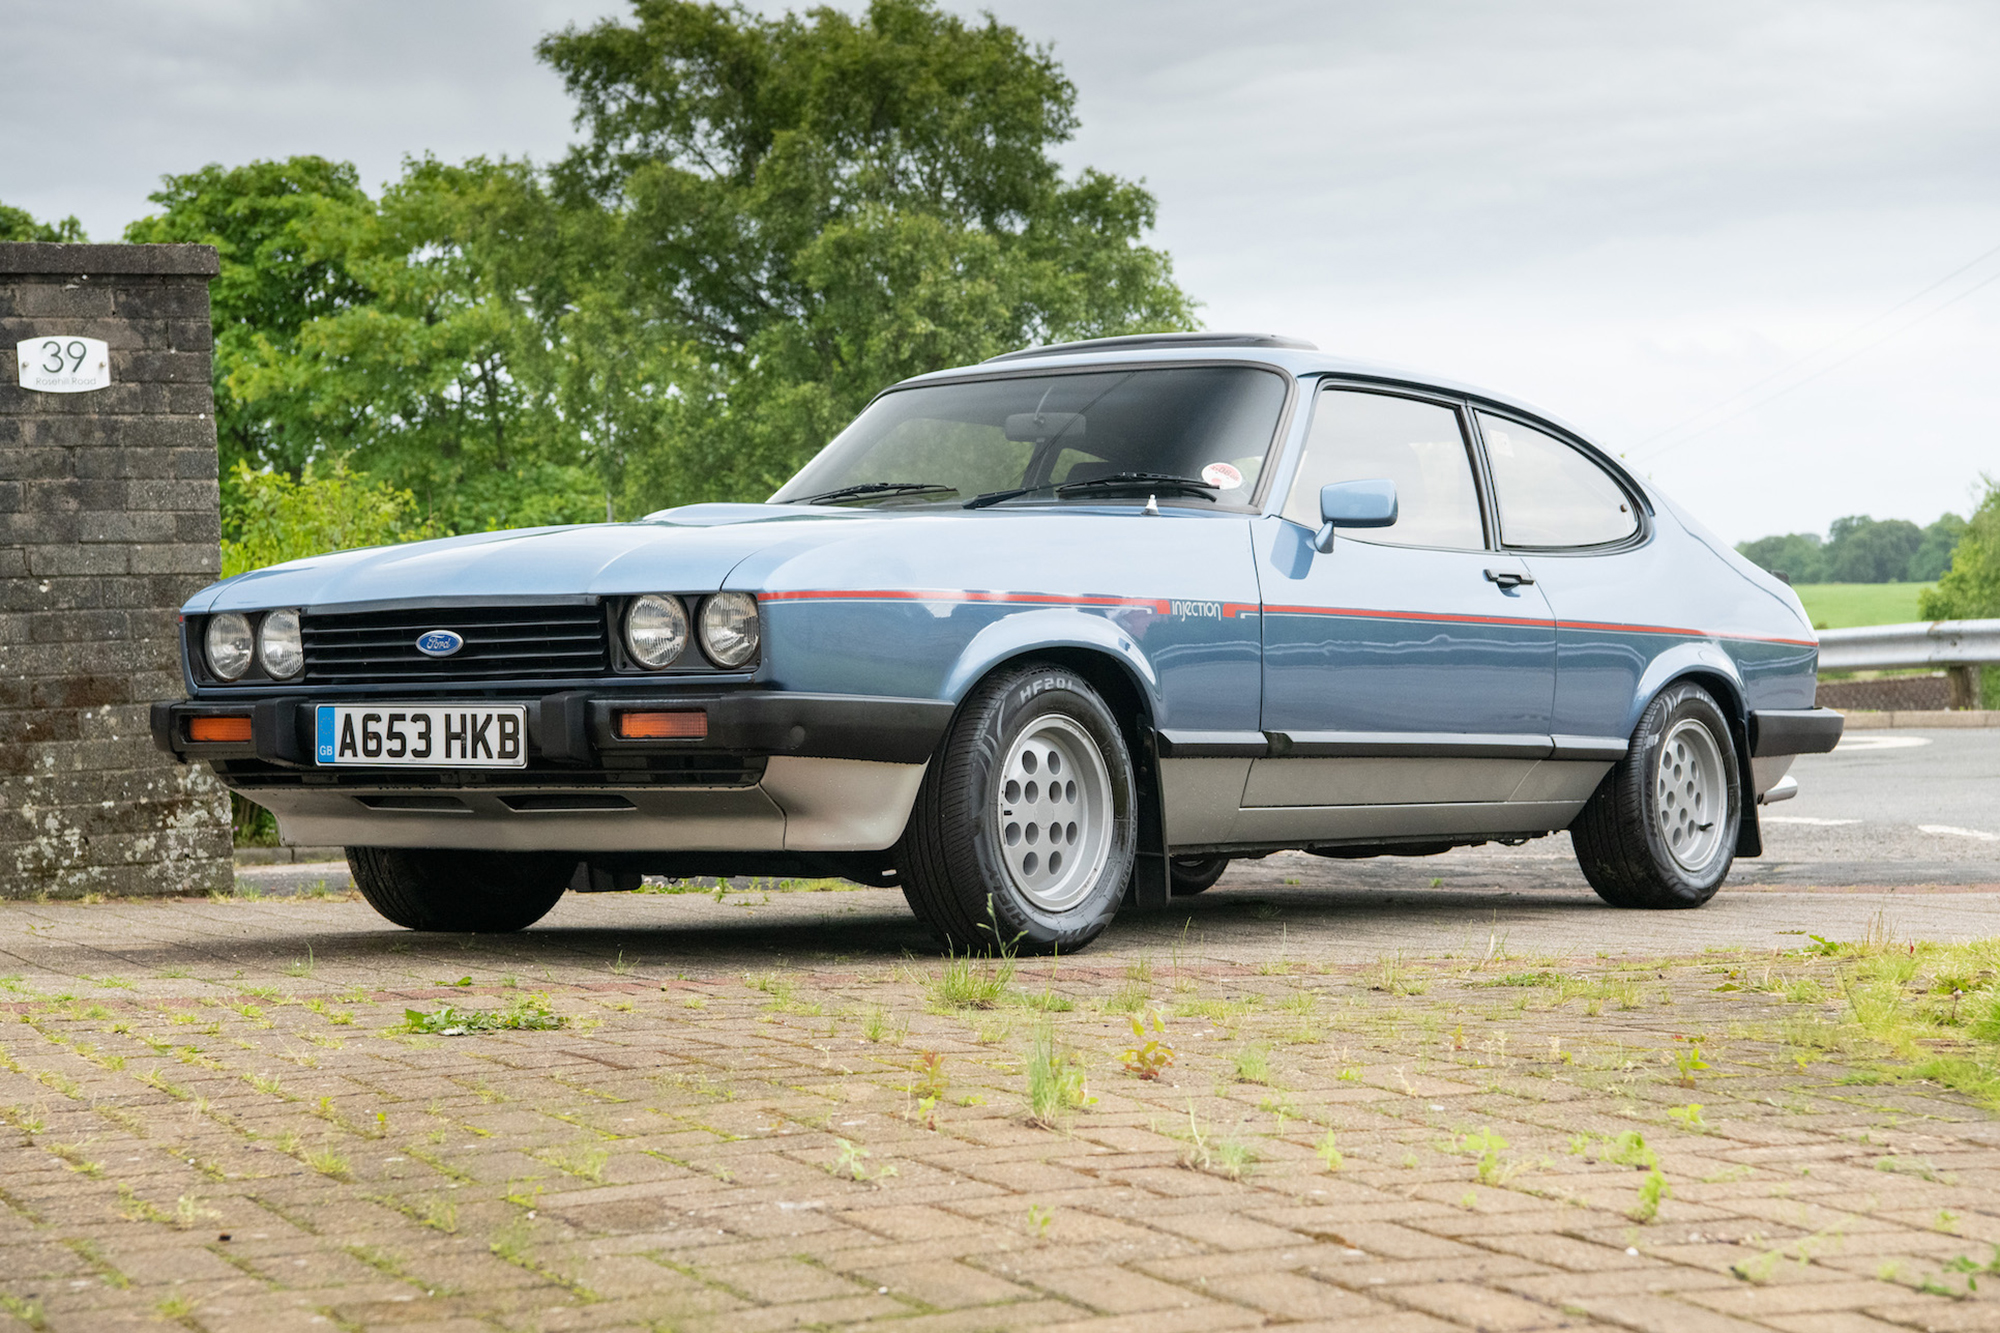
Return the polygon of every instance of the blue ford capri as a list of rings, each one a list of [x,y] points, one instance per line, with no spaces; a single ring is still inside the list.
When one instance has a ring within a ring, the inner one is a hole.
[[[211,585],[182,608],[187,697],[154,706],[155,741],[276,814],[288,842],[345,845],[359,890],[390,921],[420,930],[517,931],[542,917],[564,892],[634,889],[642,877],[812,874],[898,887],[945,947],[1076,950],[1125,907],[1156,907],[1214,884],[1230,861],[1290,848],[1335,858],[1425,854],[1570,830],[1584,874],[1607,902],[1633,908],[1699,907],[1719,889],[1736,857],[1760,854],[1757,806],[1792,795],[1791,757],[1833,747],[1841,718],[1814,707],[1817,641],[1798,599],[1573,430],[1507,396],[1326,355],[1295,339],[1182,333],[1036,348],[893,385],[766,503],[687,505],[629,523],[497,532],[298,560]]]

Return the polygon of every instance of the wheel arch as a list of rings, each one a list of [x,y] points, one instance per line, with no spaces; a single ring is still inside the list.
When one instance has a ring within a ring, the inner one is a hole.
[[[1732,662],[1717,648],[1704,644],[1711,652],[1688,657],[1642,692],[1632,722],[1632,728],[1661,693],[1675,685],[1685,683],[1699,685],[1714,698],[1727,723],[1739,781],[1740,809],[1736,856],[1750,859],[1761,855],[1761,832],[1756,812],[1755,782],[1751,764],[1747,691]]]
[[[1140,867],[1151,866],[1160,884],[1141,901],[1164,907],[1168,896],[1164,796],[1154,736],[1155,719],[1159,716],[1159,679],[1130,639],[1110,627],[1116,638],[1094,634],[1080,641],[1046,641],[1015,645],[1012,651],[984,662],[976,673],[954,671],[952,696],[959,707],[978,684],[998,672],[1029,662],[1048,662],[1074,672],[1099,693],[1121,725],[1131,757],[1138,812],[1139,859],[1135,864],[1135,880],[1143,876]]]

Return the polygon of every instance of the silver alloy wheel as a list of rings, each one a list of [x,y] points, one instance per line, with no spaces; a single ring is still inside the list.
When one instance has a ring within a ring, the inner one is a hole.
[[[1656,817],[1660,834],[1674,860],[1688,872],[1701,872],[1713,861],[1726,819],[1728,796],[1727,776],[1720,747],[1708,727],[1690,718],[1674,725],[1659,746],[1655,775]]]
[[[1068,716],[1051,713],[1036,717],[1009,742],[994,798],[997,817],[994,824],[1004,864],[1015,886],[1038,909],[1060,913],[1083,900],[1096,885],[1111,851],[1113,828],[1110,773],[1096,740]]]

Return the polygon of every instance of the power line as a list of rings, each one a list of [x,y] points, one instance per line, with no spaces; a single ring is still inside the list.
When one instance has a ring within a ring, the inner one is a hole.
[[[1806,354],[1795,359],[1777,371],[1743,388],[1730,396],[1708,406],[1670,427],[1640,441],[1638,449],[1674,434],[1697,421],[1738,401],[1759,389],[1789,374],[1801,366],[1855,336],[1878,324],[1943,286],[1996,254],[2000,254],[2000,245],[1996,245],[1895,305]],[[1936,308],[1939,310],[1986,284],[1983,282]],[[1718,422],[1686,438],[1694,438],[1724,423]],[[1798,382],[1802,385],[1826,372],[1823,370]],[[1880,344],[1886,337],[1859,350],[1864,351]],[[1922,321],[1920,319],[1902,327],[1906,329]],[[1833,364],[1838,365],[1852,359],[1851,356]],[[1738,413],[1725,420],[1733,420],[1742,414]],[[1757,403],[1769,402],[1768,398]],[[1826,370],[1835,368],[1829,365]]]
[[[1700,428],[1666,444],[1634,461],[1651,461],[1682,445],[1743,417],[1847,364],[1869,351],[1921,324],[1949,307],[2000,280],[2000,273],[1995,273],[1911,320],[1806,376],[1774,392],[1756,400],[1740,410]],[[1896,310],[1904,308],[1917,298],[1913,297],[1901,303],[1883,316],[1879,316],[1826,346],[1833,346],[1882,319]],[[1802,358],[1778,374],[1759,381],[1759,385],[1766,384],[1795,368],[1810,357]],[[1747,389],[1707,410],[1713,411],[1738,399],[1751,390]],[[1668,431],[1652,437],[1641,445],[1661,438],[1674,432]],[[1969,264],[1955,271],[1950,277],[1955,277],[1973,266]],[[1934,290],[1948,278],[1925,289],[1919,296]],[[1687,420],[1698,420],[1705,412]],[[1822,347],[1821,353],[1828,348]],[[1982,260],[1988,256],[1981,255]],[[1996,251],[1988,251],[1989,255]]]

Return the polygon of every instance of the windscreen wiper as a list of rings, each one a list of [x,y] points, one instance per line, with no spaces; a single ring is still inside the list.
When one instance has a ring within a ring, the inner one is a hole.
[[[927,493],[956,494],[958,488],[933,483],[897,482],[870,482],[840,488],[809,496],[797,498],[789,503],[824,504],[846,499],[868,496],[910,495]]]
[[[1116,473],[1061,485],[1054,489],[1058,497],[1089,490],[1166,492],[1195,496],[1215,501],[1219,488],[1197,479],[1167,474],[1134,471]]]
[[[962,509],[979,509],[1033,494],[1046,492],[1061,496],[1089,490],[1163,492],[1191,495],[1215,501],[1218,489],[1196,479],[1149,472],[1123,472],[1077,482],[1018,488],[982,494],[964,503]]]

